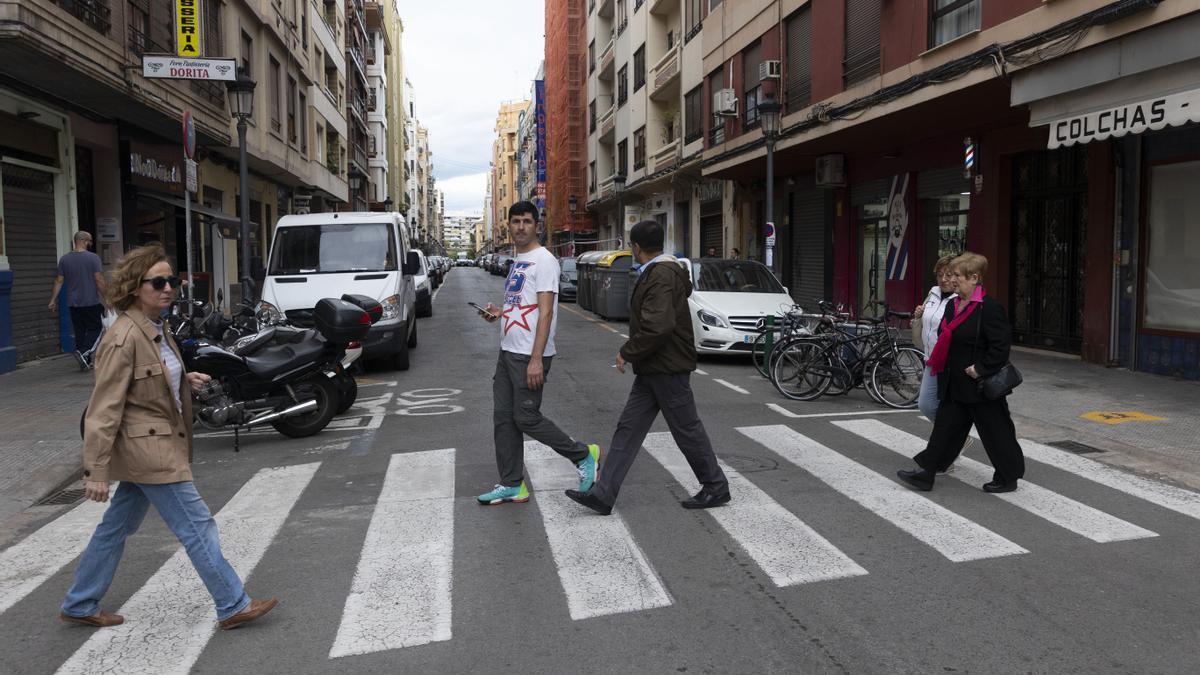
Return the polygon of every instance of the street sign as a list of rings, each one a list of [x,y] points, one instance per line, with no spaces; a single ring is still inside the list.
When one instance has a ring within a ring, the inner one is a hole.
[[[198,164],[190,158],[185,160],[186,170],[186,191],[193,193],[198,192],[198,177],[197,170]]]
[[[176,33],[176,53],[182,57],[199,57],[201,53],[201,23],[200,0],[176,0],[175,7],[177,32]]]
[[[214,58],[185,58],[170,56],[159,56],[145,55],[143,59],[143,76],[152,79],[183,79],[233,81],[236,79],[236,64],[234,59]]]
[[[766,246],[773,247],[776,243],[776,231],[774,223],[770,222],[765,224]]]
[[[185,156],[188,160],[194,160],[196,141],[194,121],[190,110],[184,110],[182,118],[183,144]]]

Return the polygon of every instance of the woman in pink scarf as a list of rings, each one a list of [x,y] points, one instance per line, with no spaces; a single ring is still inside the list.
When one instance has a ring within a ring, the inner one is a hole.
[[[937,376],[939,405],[932,433],[926,449],[914,457],[919,469],[899,471],[897,475],[912,487],[922,491],[932,490],[936,473],[949,467],[959,455],[972,425],[976,427],[994,471],[993,480],[982,486],[984,491],[994,493],[1013,491],[1024,474],[1024,459],[1005,398],[989,401],[978,391],[977,379],[996,373],[1009,359],[1011,329],[1006,312],[999,302],[987,294],[981,283],[987,269],[987,258],[968,251],[950,263],[956,297],[947,307],[927,367]]]

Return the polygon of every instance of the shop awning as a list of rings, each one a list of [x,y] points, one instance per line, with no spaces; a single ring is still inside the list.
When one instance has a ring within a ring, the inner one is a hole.
[[[1054,148],[1200,121],[1200,42],[1193,37],[1200,33],[1200,15],[1188,16],[1018,72],[1014,77],[1010,96],[1012,105],[1029,105],[1031,127],[1049,126],[1047,147]]]
[[[214,208],[204,206],[193,202],[190,206],[191,211],[195,214],[200,214],[211,218],[221,223],[240,224],[240,218]],[[179,198],[153,193],[146,191],[140,191],[138,196],[149,198],[181,209],[185,208],[185,201]],[[257,224],[252,221],[251,224],[257,228]]]

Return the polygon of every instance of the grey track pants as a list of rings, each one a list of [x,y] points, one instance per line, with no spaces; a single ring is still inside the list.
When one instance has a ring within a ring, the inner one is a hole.
[[[531,356],[500,351],[493,383],[495,452],[501,484],[510,487],[519,486],[524,478],[523,462],[524,435],[548,446],[564,457],[577,463],[588,455],[587,446],[572,439],[541,413],[540,408],[546,383],[538,390],[530,390],[527,385],[527,370]],[[543,366],[548,381],[553,357],[543,357]]]

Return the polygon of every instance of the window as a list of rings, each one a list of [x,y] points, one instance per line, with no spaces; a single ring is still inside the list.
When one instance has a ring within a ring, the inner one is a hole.
[[[309,34],[308,25],[308,4],[307,0],[301,0],[299,12],[299,22],[302,45],[303,49],[307,51]],[[220,4],[215,2],[210,2],[206,4]]]
[[[280,64],[273,57],[269,57],[269,82],[267,95],[270,101],[270,110],[271,130],[275,132],[280,132],[282,127],[281,118],[280,94],[282,85]]]
[[[684,4],[684,22],[685,36],[684,40],[685,44],[700,33],[702,27],[703,13],[703,8],[702,4],[705,0],[683,0]]]
[[[638,91],[645,85],[646,77],[645,50],[644,44],[636,50],[634,54],[634,92]]]
[[[635,0],[634,10],[635,14],[639,8],[640,9],[644,3],[646,1],[644,0]]]
[[[596,162],[593,161],[589,163],[588,173],[589,181],[589,193],[594,194],[597,190]]]
[[[297,84],[295,79],[289,76],[288,78],[287,99],[287,120],[288,142],[296,144],[298,140],[297,117]]]
[[[645,168],[646,162],[645,125],[634,132],[634,137],[633,160],[635,170]]]
[[[943,44],[980,28],[980,0],[929,0],[930,19],[929,42],[930,48]]]
[[[844,86],[849,87],[867,80],[879,74],[880,62],[880,8],[881,0],[845,0],[845,50],[843,66],[843,76]]]
[[[1200,245],[1195,224],[1200,217],[1200,193],[1194,188],[1200,180],[1200,161],[1151,166],[1145,254],[1143,327],[1153,329],[1193,332],[1200,332]]]
[[[725,138],[725,118],[714,113],[710,116],[709,137],[710,145],[716,145],[724,142]],[[723,69],[719,69],[711,74],[708,79],[709,85],[708,89],[710,105],[714,95],[723,88],[724,82],[723,73]]]
[[[589,133],[595,133],[597,125],[596,112],[596,102],[594,99],[589,102],[588,108],[589,126]]]
[[[627,0],[616,0],[615,7],[615,19],[617,23],[616,31],[619,36],[623,32],[627,25],[628,21]]]
[[[206,2],[204,6],[205,21],[204,26],[204,48],[207,53],[216,54],[224,54],[224,50],[221,29],[221,17],[220,13],[221,3],[217,2]]]
[[[299,128],[300,150],[302,155],[307,156],[309,135],[308,130],[307,101],[306,95],[302,90],[299,94]]]
[[[253,40],[244,30],[241,34],[241,48],[240,52],[241,66],[252,78],[254,74],[253,63]]]
[[[744,113],[743,122],[743,132],[756,128],[759,124],[758,104],[762,93],[762,88],[758,73],[763,51],[761,41],[751,46],[742,53],[743,79],[744,94],[742,100]]]
[[[722,4],[722,0],[710,0],[709,10],[710,12],[720,5]]]
[[[703,90],[703,84],[690,91],[685,95],[684,106],[684,144],[689,144],[703,137],[703,108],[702,104]]]
[[[622,66],[618,72],[618,80],[617,84],[618,92],[618,98],[617,102],[618,106],[622,105],[626,102],[628,95],[628,63],[627,65]]]
[[[617,155],[616,159],[617,173],[627,176],[628,174],[628,143],[626,139],[622,139],[617,145]]]
[[[811,65],[812,61],[811,42],[811,5],[803,8],[788,19],[786,27],[787,69],[785,100],[788,112],[794,112],[802,109],[811,104]]]
[[[589,73],[594,72],[596,67],[595,40],[589,42],[588,51]]]

